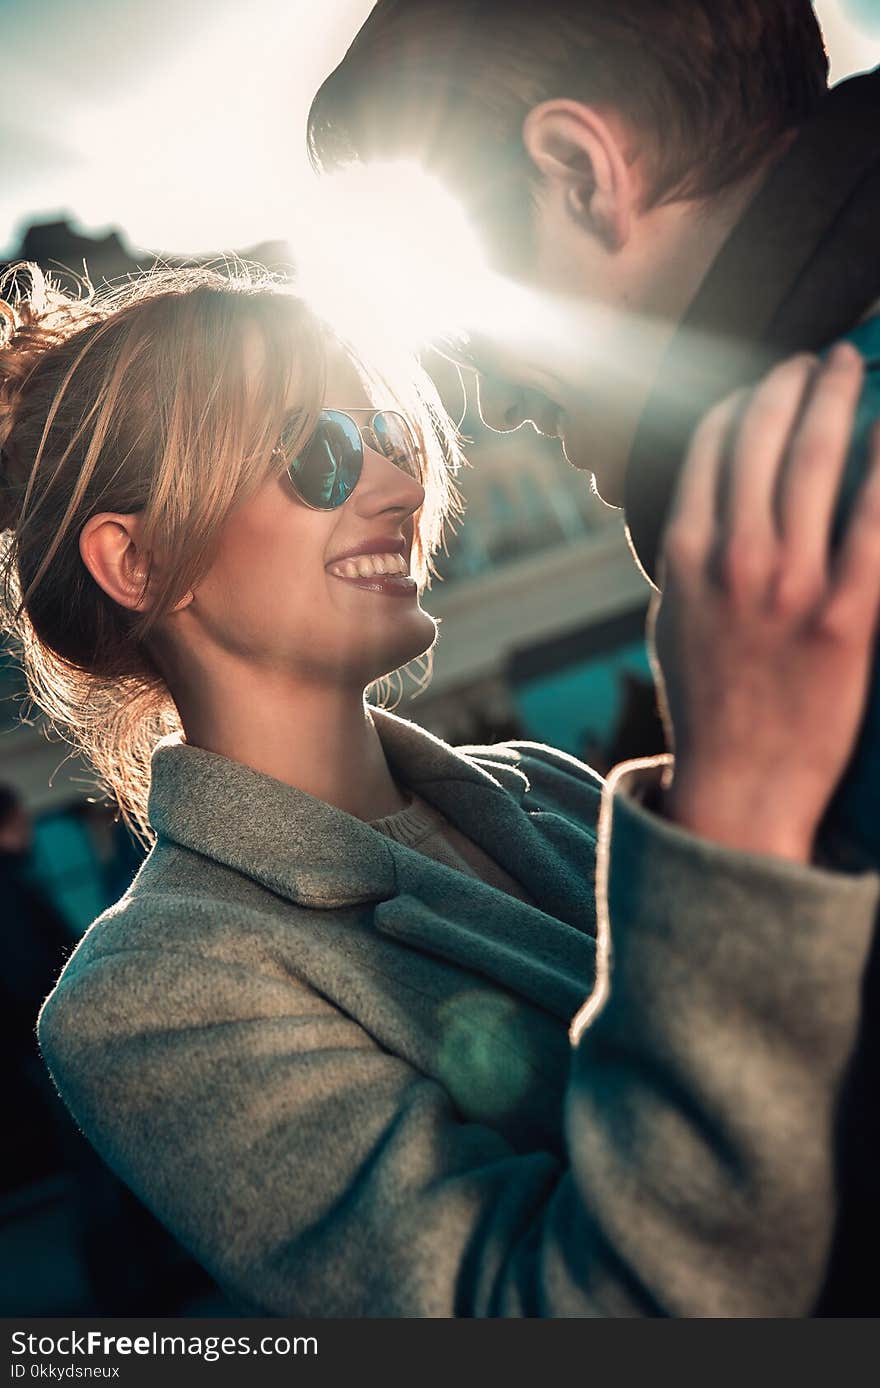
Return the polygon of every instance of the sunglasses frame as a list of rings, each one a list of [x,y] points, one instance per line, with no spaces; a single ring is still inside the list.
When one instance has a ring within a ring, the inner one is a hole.
[[[316,429],[293,459],[289,459],[285,450],[279,442],[272,451],[272,456],[284,457],[286,464],[286,473],[300,500],[308,509],[325,513],[340,509],[351,496],[359,483],[363,472],[365,445],[387,458],[385,454],[364,437],[364,429],[370,429],[375,440],[374,420],[382,416],[389,416],[400,423],[412,444],[412,461],[418,468],[418,476],[402,466],[399,470],[416,480],[423,482],[422,465],[423,455],[413,431],[404,416],[398,410],[380,409],[369,407],[326,408],[321,410]],[[308,500],[303,494],[292,471],[294,464],[314,438],[318,427],[326,415],[341,415],[349,420],[357,431],[361,445],[360,464],[357,477],[348,494],[339,502],[331,506],[319,506]],[[369,415],[369,420],[361,425],[354,415]]]

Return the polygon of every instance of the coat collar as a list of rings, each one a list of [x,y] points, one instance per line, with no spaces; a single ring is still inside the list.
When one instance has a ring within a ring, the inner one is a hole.
[[[149,819],[157,834],[244,873],[300,905],[327,908],[385,899],[395,894],[397,877],[392,842],[361,820],[272,777],[226,757],[185,743],[180,732],[161,739],[153,753]],[[502,831],[507,816],[516,812],[528,787],[528,778],[513,765],[457,750],[410,722],[378,708],[370,710],[392,773],[479,842]]]
[[[647,575],[655,572],[659,540],[677,472],[697,420],[716,401],[740,386],[754,382],[776,361],[794,350],[818,350],[851,328],[880,293],[880,257],[876,254],[880,221],[880,151],[876,140],[880,110],[880,73],[880,69],[837,85],[779,162],[724,245],[675,336],[641,420],[627,473],[625,507],[631,543]]]

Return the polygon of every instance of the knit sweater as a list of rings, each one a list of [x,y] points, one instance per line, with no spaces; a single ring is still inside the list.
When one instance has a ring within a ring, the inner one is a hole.
[[[413,795],[408,805],[403,810],[370,822],[374,829],[456,870],[483,881],[525,902],[532,899],[520,884],[471,839],[463,834],[442,815],[420,797]]]

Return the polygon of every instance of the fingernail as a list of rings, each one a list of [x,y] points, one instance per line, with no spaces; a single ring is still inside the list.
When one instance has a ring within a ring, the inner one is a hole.
[[[835,345],[828,357],[828,366],[835,368],[852,368],[862,361],[861,355],[851,342],[843,341]]]

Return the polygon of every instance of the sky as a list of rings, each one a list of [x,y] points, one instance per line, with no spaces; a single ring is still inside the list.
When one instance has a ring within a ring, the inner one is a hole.
[[[285,240],[311,179],[303,143],[306,114],[316,88],[339,60],[372,6],[372,0],[249,0],[247,6],[223,0],[0,0],[0,46],[4,74],[0,87],[0,255],[13,253],[27,224],[67,216],[78,229],[92,235],[120,227],[132,247],[183,255],[246,249],[264,240]],[[817,0],[832,63],[832,81],[880,62],[880,0]]]
[[[0,87],[0,253],[14,248],[23,225],[65,214],[90,235],[118,225],[134,246],[184,254],[242,249],[267,239],[281,239],[309,173],[304,138],[306,116],[314,92],[338,61],[373,5],[370,0],[201,0],[0,0],[0,50],[4,58]]]

